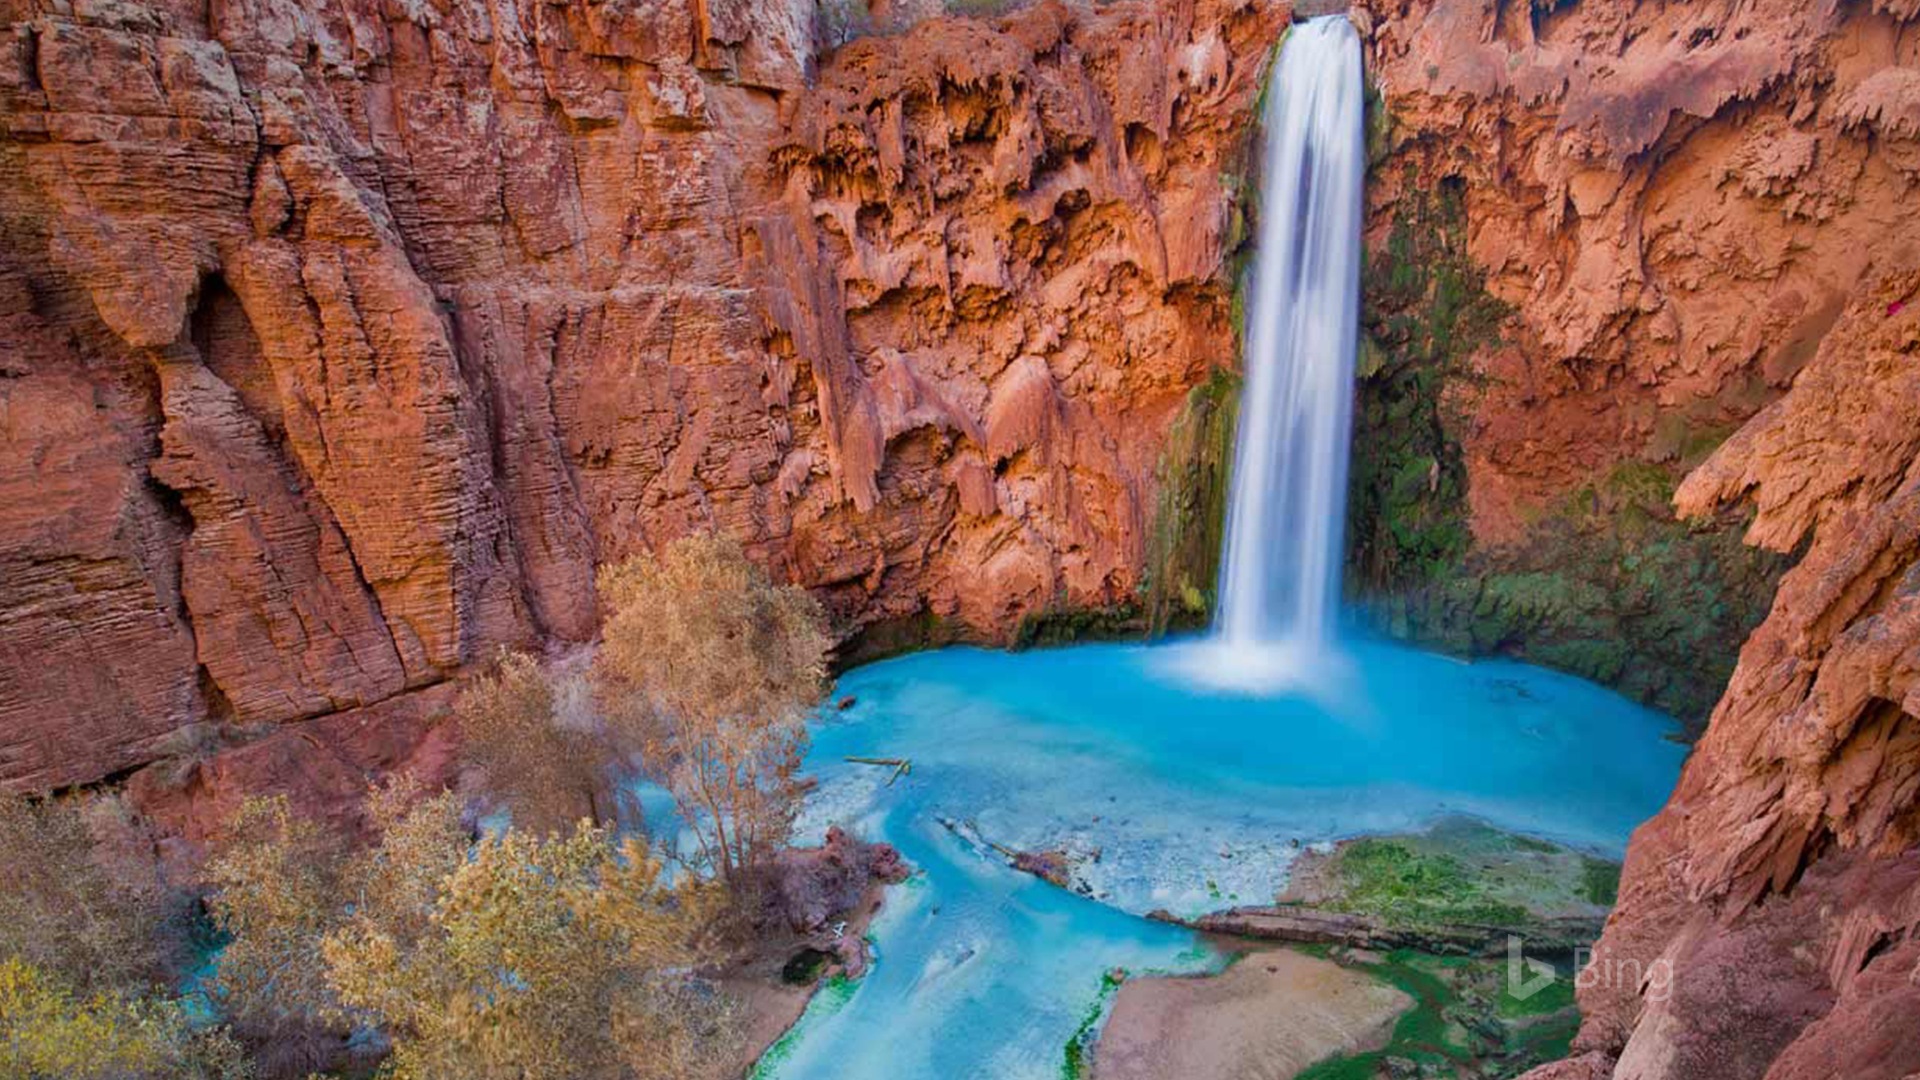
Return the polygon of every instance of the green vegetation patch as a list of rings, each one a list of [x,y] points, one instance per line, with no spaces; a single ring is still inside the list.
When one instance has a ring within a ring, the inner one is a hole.
[[[1585,856],[1582,861],[1582,892],[1587,901],[1596,905],[1611,908],[1617,901],[1622,868],[1619,864]]]
[[[1086,1009],[1080,1024],[1064,1044],[1060,1080],[1083,1080],[1091,1075],[1091,1051],[1115,997],[1126,976],[1126,972],[1116,969],[1103,974],[1095,999]]]
[[[1563,973],[1552,985],[1515,1000],[1507,989],[1505,961],[1434,956],[1405,949],[1381,955],[1335,950],[1332,958],[1400,989],[1414,999],[1415,1006],[1400,1016],[1386,1046],[1376,1051],[1331,1057],[1308,1068],[1296,1080],[1371,1080],[1382,1075],[1467,1075],[1490,1078],[1513,1078],[1540,1064],[1563,1057],[1580,1018],[1573,1002],[1571,976]]]
[[[1372,916],[1402,929],[1460,925],[1510,928],[1523,933],[1548,921],[1585,920],[1597,929],[1616,895],[1620,865],[1537,838],[1508,834],[1471,818],[1448,819],[1421,833],[1353,839],[1339,844],[1329,855],[1305,854],[1294,866],[1285,902]]]
[[[1417,850],[1402,841],[1380,839],[1355,840],[1339,852],[1334,873],[1341,886],[1340,895],[1328,905],[1339,910],[1383,916],[1395,922],[1412,925],[1454,923],[1481,925],[1515,925],[1526,920],[1526,908],[1496,899],[1464,862],[1448,854]]]

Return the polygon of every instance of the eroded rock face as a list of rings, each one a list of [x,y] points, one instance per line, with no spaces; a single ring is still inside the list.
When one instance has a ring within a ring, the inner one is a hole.
[[[87,783],[174,753],[182,730],[204,722],[250,734],[342,715],[379,719],[381,704],[439,683],[498,644],[560,644],[593,636],[595,567],[699,528],[731,529],[781,576],[819,590],[845,634],[897,619],[936,619],[991,641],[1052,606],[1098,607],[1133,600],[1141,575],[1161,437],[1191,386],[1234,357],[1225,256],[1239,241],[1235,184],[1259,76],[1287,8],[1253,0],[1034,7],[1002,21],[932,19],[817,56],[813,0],[689,0],[652,5],[235,0],[72,5],[24,0],[0,8],[0,788]],[[346,763],[405,756],[345,729],[316,738]]]
[[[1920,1071],[1920,237],[1909,220],[1920,186],[1913,71],[1920,70],[1915,4],[1484,4],[1446,0],[1368,4],[1388,126],[1376,131],[1373,244],[1393,255],[1394,231],[1438,192],[1459,204],[1457,228],[1436,249],[1467,269],[1452,280],[1433,272],[1425,296],[1434,306],[1383,308],[1385,363],[1456,363],[1416,533],[1445,518],[1453,495],[1470,549],[1462,566],[1487,573],[1529,570],[1527,548],[1557,550],[1568,493],[1606,499],[1610,482],[1638,473],[1686,519],[1644,534],[1661,541],[1732,533],[1790,562],[1669,805],[1633,837],[1616,908],[1579,994],[1586,1022],[1570,1060],[1534,1074],[1635,1080],[1845,1076],[1897,1080]],[[1701,582],[1726,577],[1724,556],[1682,560],[1666,606],[1700,606]],[[1652,546],[1621,526],[1592,542],[1615,551],[1620,575],[1646,567]],[[1713,643],[1657,621],[1624,662],[1669,662],[1650,641]],[[1574,584],[1589,608],[1612,604],[1605,568]]]
[[[1524,534],[1528,513],[1628,456],[1657,462],[1682,457],[1680,428],[1732,430],[1788,385],[1861,289],[1917,257],[1903,198],[1920,178],[1920,143],[1901,133],[1900,72],[1914,63],[1900,4],[1834,5],[1795,2],[1517,5],[1411,0],[1372,5],[1371,59],[1390,117],[1371,194],[1376,240],[1413,189],[1457,177],[1467,206],[1466,246],[1492,295],[1515,309],[1514,325],[1476,366],[1491,383],[1470,403],[1465,439],[1474,534],[1491,542]]]
[[[1750,534],[1756,542],[1786,548],[1811,540],[1806,556],[1784,579],[1770,616],[1743,648],[1738,671],[1666,810],[1639,830],[1630,849],[1619,908],[1595,954],[1600,972],[1670,970],[1672,992],[1654,993],[1632,980],[1601,979],[1580,998],[1588,1016],[1580,1045],[1614,1058],[1621,1077],[1903,1077],[1920,1068],[1920,935],[1920,617],[1920,488],[1914,479],[1920,453],[1911,433],[1920,338],[1920,269],[1884,275],[1855,298],[1790,391],[1729,441],[1681,487],[1679,508],[1692,514],[1749,494],[1760,509]]]
[[[1786,561],[1740,552],[1741,510],[1687,526],[1664,509],[1673,487],[1719,443],[1786,390],[1856,298],[1884,274],[1920,259],[1907,211],[1920,171],[1920,144],[1908,133],[1912,5],[1776,2],[1491,4],[1470,0],[1401,0],[1367,4],[1370,69],[1381,89],[1370,191],[1369,329],[1382,347],[1364,389],[1358,475],[1387,529],[1358,523],[1356,577],[1386,593],[1412,596],[1388,612],[1402,631],[1472,651],[1513,651],[1611,683],[1674,712],[1703,719],[1731,670],[1736,646],[1760,619]]]

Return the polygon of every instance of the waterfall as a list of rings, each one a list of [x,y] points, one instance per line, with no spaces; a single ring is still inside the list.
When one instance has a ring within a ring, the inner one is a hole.
[[[1248,657],[1280,651],[1306,663],[1328,651],[1339,604],[1357,325],[1365,148],[1361,51],[1358,35],[1344,14],[1314,19],[1291,28],[1272,77],[1263,120],[1266,144],[1259,230],[1247,318],[1244,386],[1234,460],[1214,638],[1230,654]]]

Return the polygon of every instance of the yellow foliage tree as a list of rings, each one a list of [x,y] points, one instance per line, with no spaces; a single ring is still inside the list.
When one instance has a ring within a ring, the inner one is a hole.
[[[710,1060],[733,1030],[722,998],[712,997],[712,1008],[689,1013],[675,996],[699,991],[680,972],[700,959],[702,934],[711,923],[712,889],[694,882],[670,889],[659,880],[660,867],[636,841],[614,846],[604,833],[582,822],[572,835],[535,838],[513,831],[488,838],[446,878],[427,919],[403,928],[374,908],[327,937],[323,949],[333,985],[344,1003],[373,1021],[394,1040],[393,1074],[403,1080],[559,1077],[683,1077],[675,1046],[698,1045],[694,1060]]]
[[[703,1066],[728,1057],[737,1036],[729,1002],[688,974],[709,955],[708,933],[719,905],[718,886],[692,879],[671,887],[641,843],[614,843],[607,833],[583,822],[569,835],[532,836],[515,829],[471,843],[452,794],[426,798],[404,787],[372,794],[368,814],[381,836],[378,844],[356,854],[313,858],[308,873],[290,865],[302,853],[325,847],[278,802],[247,807],[255,838],[218,859],[219,889],[211,901],[232,938],[219,977],[241,1005],[262,994],[271,1007],[381,1031],[394,1047],[388,1068],[396,1080],[565,1080],[671,1080],[708,1074]]]
[[[721,880],[735,885],[746,870],[787,837],[799,796],[794,781],[807,741],[806,714],[823,692],[830,641],[821,607],[803,588],[774,585],[731,537],[709,534],[691,536],[603,570],[599,583],[606,619],[593,670],[596,698],[616,734],[640,748],[648,769],[670,789],[701,847],[700,854]]]
[[[608,825],[614,817],[614,802],[606,788],[614,751],[588,717],[560,716],[553,682],[535,657],[504,649],[491,669],[473,679],[457,705],[464,758],[484,771],[488,791],[508,807],[516,827],[537,833],[565,832],[584,816]]]

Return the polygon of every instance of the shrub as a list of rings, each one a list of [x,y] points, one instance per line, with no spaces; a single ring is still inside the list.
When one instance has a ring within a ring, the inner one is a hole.
[[[0,957],[16,958],[41,975],[86,993],[103,990],[140,992],[163,984],[184,956],[184,905],[180,897],[164,887],[150,857],[144,861],[106,838],[123,837],[132,826],[118,800],[104,798],[32,801],[0,797],[0,865],[6,868],[7,887],[0,891]]]
[[[257,1052],[268,1075],[299,1075],[331,1064],[342,1048],[346,1032],[316,945],[338,921],[351,882],[345,872],[346,848],[343,838],[293,814],[285,797],[248,799],[229,823],[228,838],[205,867],[205,882],[211,889],[207,903],[216,926],[227,939],[208,989],[240,1038]]]
[[[821,49],[829,51],[876,32],[876,23],[869,11],[867,0],[822,0],[815,11],[815,39]]]

